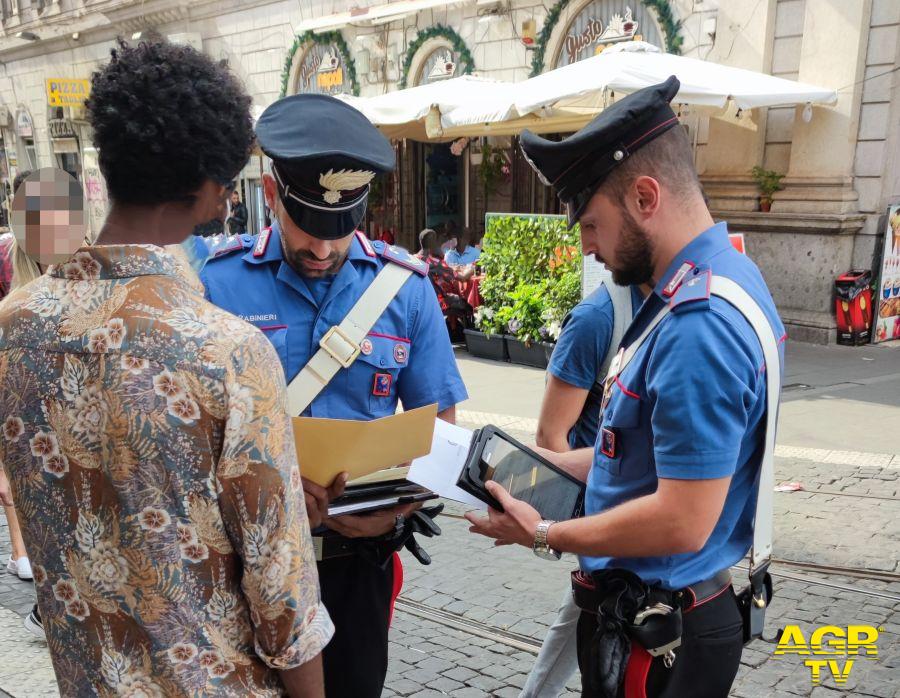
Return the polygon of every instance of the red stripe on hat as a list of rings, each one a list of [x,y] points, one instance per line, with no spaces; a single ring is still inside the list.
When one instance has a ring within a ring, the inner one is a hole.
[[[651,135],[658,130],[678,120],[678,116],[675,116],[657,125],[638,138],[636,139],[626,146],[626,149],[630,149],[637,144]]]

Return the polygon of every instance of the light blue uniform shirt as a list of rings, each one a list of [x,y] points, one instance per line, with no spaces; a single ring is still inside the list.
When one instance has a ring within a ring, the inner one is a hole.
[[[235,242],[232,249],[222,250],[208,262],[200,275],[210,301],[260,328],[276,348],[289,384],[318,349],[320,340],[331,327],[339,324],[385,264],[394,264],[385,255],[415,268],[419,263],[402,250],[355,236],[346,261],[330,283],[301,277],[283,260],[279,229],[275,224],[260,256],[254,256],[257,236]],[[303,413],[307,416],[352,419],[372,419],[395,414],[398,399],[406,410],[434,403],[442,411],[468,398],[451,347],[446,325],[430,280],[417,269],[408,279],[361,344],[363,351],[349,368],[340,370]]]
[[[444,257],[444,261],[449,265],[465,265],[474,263],[480,258],[481,250],[472,246],[467,246],[463,253],[459,253],[457,249],[454,247],[447,251]]]
[[[563,322],[562,330],[549,362],[548,372],[558,379],[570,385],[589,391],[582,412],[567,436],[570,448],[575,449],[594,446],[599,426],[599,416],[602,398],[602,380],[604,376],[599,375],[608,351],[617,349],[610,346],[614,324],[614,309],[610,295],[605,285],[601,285],[571,310]],[[636,287],[631,287],[632,307],[635,314],[644,300]]]
[[[701,480],[732,477],[722,513],[706,545],[700,551],[661,557],[625,558],[581,557],[581,569],[626,568],[638,574],[645,582],[674,590],[706,579],[741,560],[751,544],[766,418],[766,368],[760,343],[750,324],[736,308],[717,296],[696,298],[696,288],[683,283],[673,292],[668,288],[684,264],[688,264],[685,280],[705,269],[735,281],[758,303],[771,324],[776,338],[784,339],[784,329],[763,278],[753,261],[735,250],[728,239],[725,223],[711,227],[686,246],[676,257],[638,313],[621,346],[629,345],[667,302],[673,311],[655,328],[617,380],[603,419],[588,480],[585,506],[587,515],[598,513],[622,503],[655,492],[660,478]],[[614,436],[612,454],[603,452],[606,429]]]

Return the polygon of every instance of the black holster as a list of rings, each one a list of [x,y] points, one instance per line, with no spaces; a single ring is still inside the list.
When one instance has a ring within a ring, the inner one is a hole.
[[[770,562],[766,562],[750,574],[750,583],[736,595],[743,622],[743,638],[745,646],[763,635],[766,609],[774,595],[772,580],[768,570]]]
[[[592,670],[586,678],[590,689],[608,698],[615,698],[623,681],[631,650],[630,628],[638,611],[646,605],[650,596],[650,589],[638,576],[627,570],[616,569],[593,572],[588,579],[576,573],[573,577],[573,590],[576,604],[581,609],[598,615],[597,629],[591,641],[590,653]]]

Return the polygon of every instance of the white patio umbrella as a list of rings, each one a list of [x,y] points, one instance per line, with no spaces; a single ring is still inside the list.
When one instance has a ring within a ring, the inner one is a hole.
[[[442,120],[447,119],[449,124],[455,122],[454,114],[457,109],[497,99],[506,104],[513,100],[515,84],[467,75],[367,98],[342,94],[336,96],[362,111],[388,138],[410,138],[416,140],[443,140],[439,134]]]
[[[641,42],[623,42],[607,49],[598,55],[545,73],[515,85],[513,101],[506,101],[507,94],[503,93],[480,103],[472,101],[441,116],[440,136],[445,138],[466,135],[484,135],[484,129],[489,133],[517,133],[526,128],[538,131],[562,131],[580,127],[603,109],[610,99],[610,93],[624,95],[663,81],[673,74],[679,78],[681,87],[673,103],[720,109],[731,103],[740,109],[801,104],[834,104],[837,98],[836,91],[756,72],[661,52],[654,46]]]
[[[422,140],[447,140],[463,136],[514,135],[527,128],[537,132],[561,132],[577,130],[600,112],[610,101],[612,94],[623,95],[662,81],[675,74],[682,83],[674,103],[717,109],[733,104],[739,109],[800,104],[835,104],[836,91],[768,75],[709,62],[662,53],[654,46],[641,42],[623,42],[607,49],[598,55],[543,74],[519,83],[510,83],[466,76],[370,98],[341,97],[363,111],[388,137]]]

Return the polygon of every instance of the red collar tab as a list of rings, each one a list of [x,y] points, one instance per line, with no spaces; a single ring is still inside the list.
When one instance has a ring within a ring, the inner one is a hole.
[[[695,266],[692,262],[686,261],[680,267],[662,291],[662,295],[666,298],[671,298],[676,292],[686,276]]]
[[[271,228],[266,228],[261,231],[258,237],[252,253],[253,258],[260,258],[265,254],[271,235]]]
[[[370,241],[361,231],[357,230],[355,234],[366,255],[373,258],[376,257],[376,253]]]

